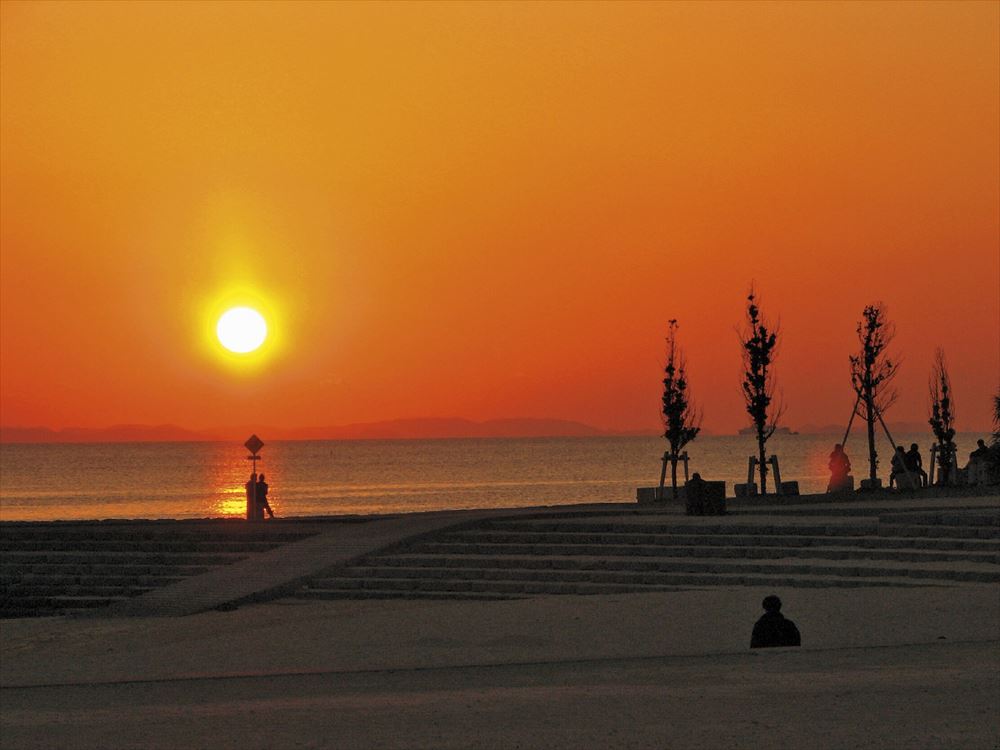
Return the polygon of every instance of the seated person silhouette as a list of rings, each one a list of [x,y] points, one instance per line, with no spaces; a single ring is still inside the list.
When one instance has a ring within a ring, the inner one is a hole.
[[[985,481],[987,479],[982,475],[989,463],[990,450],[986,445],[982,438],[977,441],[977,448],[970,453],[969,457],[969,461],[965,468],[966,477],[969,484],[977,484]]]
[[[782,604],[780,598],[775,595],[771,595],[764,598],[762,605],[765,613],[754,625],[750,647],[755,648],[782,647],[797,647],[801,645],[801,639],[799,631],[793,622],[785,618],[780,612]]]
[[[977,441],[977,448],[970,453],[969,459],[969,463],[972,464],[977,462],[986,460],[989,455],[989,450],[982,438]]]
[[[701,477],[699,473],[695,471],[685,485],[686,511],[687,515],[704,515],[706,511],[705,504],[705,482]]]
[[[915,476],[919,477],[920,486],[927,487],[928,478],[927,473],[922,468],[922,459],[919,450],[918,444],[913,443],[905,455],[905,465],[907,470]]]
[[[889,487],[891,488],[895,485],[899,488],[899,484],[898,477],[903,476],[907,487],[910,485],[906,462],[906,454],[902,446],[897,446],[895,451],[891,459],[891,470],[889,480]]]

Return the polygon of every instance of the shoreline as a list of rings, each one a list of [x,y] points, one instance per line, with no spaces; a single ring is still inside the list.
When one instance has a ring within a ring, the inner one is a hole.
[[[728,512],[755,511],[799,505],[848,505],[900,501],[925,501],[967,498],[1000,498],[1000,485],[979,485],[975,486],[934,486],[918,490],[882,490],[829,493],[812,493],[797,495],[772,495],[738,498],[726,496]],[[525,512],[535,510],[539,512],[580,511],[590,508],[608,508],[627,511],[631,507],[638,512],[683,512],[683,501],[674,502],[670,500],[642,504],[633,500],[598,503],[565,503],[485,507],[445,508],[404,512],[361,514],[357,513],[310,515],[285,515],[272,520],[285,523],[296,522],[327,523],[364,523],[377,520],[438,514]],[[7,525],[52,524],[57,525],[96,524],[177,523],[181,524],[245,522],[251,525],[271,523],[271,519],[258,522],[247,522],[243,515],[194,517],[190,518],[156,517],[57,518],[47,519],[9,519],[0,517],[0,527]]]

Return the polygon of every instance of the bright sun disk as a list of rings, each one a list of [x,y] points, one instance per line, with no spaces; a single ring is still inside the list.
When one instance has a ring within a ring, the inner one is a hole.
[[[232,352],[241,354],[252,352],[262,345],[267,335],[267,325],[262,315],[254,309],[247,307],[235,307],[228,310],[219,318],[216,328],[217,336],[222,346]]]

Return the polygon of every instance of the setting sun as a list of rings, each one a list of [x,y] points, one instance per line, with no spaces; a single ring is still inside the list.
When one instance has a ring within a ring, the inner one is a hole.
[[[246,307],[235,307],[227,311],[219,318],[216,328],[217,337],[222,345],[231,352],[243,354],[253,352],[262,345],[267,336],[267,325],[262,315],[254,309]]]

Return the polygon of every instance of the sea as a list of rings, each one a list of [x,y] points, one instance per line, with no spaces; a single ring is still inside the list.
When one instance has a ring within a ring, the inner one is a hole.
[[[267,442],[257,466],[270,484],[269,500],[278,517],[406,513],[449,509],[498,508],[589,503],[634,503],[636,487],[657,485],[666,441],[655,437],[549,438],[319,441]],[[252,468],[245,449],[238,443],[208,442],[143,443],[0,445],[0,520],[177,519],[242,516],[245,512],[245,483]],[[838,435],[780,434],[769,440],[768,451],[778,456],[783,481],[797,480],[802,493],[824,492],[828,479],[827,458]],[[731,496],[733,483],[746,481],[748,457],[756,451],[753,437],[704,435],[689,444],[690,470],[709,480],[724,480]],[[846,446],[856,477],[867,476],[867,450],[863,435],[853,433]],[[929,434],[893,434],[899,444],[919,443],[928,466]],[[984,433],[959,434],[959,456],[964,459]],[[887,477],[891,447],[880,435],[881,477]]]

